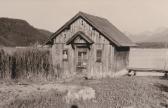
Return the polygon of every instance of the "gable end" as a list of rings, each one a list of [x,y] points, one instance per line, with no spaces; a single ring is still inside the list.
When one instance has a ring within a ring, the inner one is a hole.
[[[122,46],[122,47],[125,46],[135,46],[135,44],[127,37],[114,26],[107,20],[106,19],[91,15],[83,13],[84,12],[80,12],[77,14],[66,23],[57,31],[53,34],[52,35],[48,40],[46,43],[47,44],[51,44],[53,43],[53,39],[57,37],[60,33],[66,29],[69,29],[71,24],[77,20],[79,18],[83,19],[86,22],[90,25],[93,29],[94,30],[98,31],[99,33],[112,43],[119,47]]]

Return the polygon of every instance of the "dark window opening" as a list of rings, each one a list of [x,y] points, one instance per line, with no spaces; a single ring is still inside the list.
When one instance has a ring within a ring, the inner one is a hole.
[[[99,37],[100,38],[101,38],[100,34]]]
[[[84,25],[84,21],[82,19],[81,24]]]
[[[64,38],[66,38],[66,34],[64,34]]]
[[[96,55],[96,62],[101,62],[102,60],[102,50],[97,50]]]
[[[68,50],[63,50],[63,61],[68,61]]]

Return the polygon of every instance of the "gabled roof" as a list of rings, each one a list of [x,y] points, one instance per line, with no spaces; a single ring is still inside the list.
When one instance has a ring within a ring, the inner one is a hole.
[[[117,29],[114,25],[110,23],[107,19],[91,15],[86,13],[80,12],[78,13],[70,20],[65,24],[57,31],[50,37],[46,43],[47,44],[49,44],[52,40],[54,38],[65,29],[69,27],[76,19],[81,18],[91,25],[92,27],[98,31],[104,36],[111,42],[115,44],[115,45],[119,47],[132,46],[136,46],[130,39]]]
[[[94,43],[92,39],[91,39],[87,36],[81,31],[78,32],[69,39],[66,43],[67,45],[74,41],[76,38],[80,36],[81,37],[88,43],[90,44]]]

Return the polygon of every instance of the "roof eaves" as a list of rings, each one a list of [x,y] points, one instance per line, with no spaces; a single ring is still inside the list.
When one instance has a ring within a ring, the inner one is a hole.
[[[81,38],[83,38],[91,44],[95,42],[87,36],[81,31],[80,31],[78,32],[71,37],[66,43],[67,45],[71,43],[74,39],[78,37],[79,35],[83,37]]]

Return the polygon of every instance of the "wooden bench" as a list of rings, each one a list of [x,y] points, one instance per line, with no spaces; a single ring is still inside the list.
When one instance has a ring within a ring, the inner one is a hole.
[[[167,77],[168,77],[168,70],[162,69],[158,69],[144,68],[127,68],[128,71],[128,75],[132,76],[136,76],[136,72],[138,71],[143,72],[149,71],[147,72],[159,72],[164,73],[164,76]],[[132,73],[132,74],[131,75],[131,73]]]

